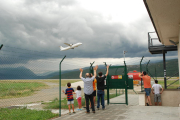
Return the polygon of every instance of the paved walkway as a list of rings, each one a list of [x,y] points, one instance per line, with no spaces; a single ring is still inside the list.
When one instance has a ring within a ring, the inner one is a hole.
[[[86,110],[76,112],[75,114],[69,115],[65,115],[55,119],[54,120],[92,120],[180,120],[180,107],[171,107],[153,106],[130,106],[115,104],[109,104],[111,105],[107,105],[105,110],[99,109],[101,110],[97,110],[96,108],[96,112],[95,114],[91,112],[90,114],[86,114],[85,111]]]
[[[129,104],[128,106],[123,104],[112,104],[106,105],[106,109],[104,110],[101,109],[99,110],[96,109],[96,113],[95,114],[91,112],[90,114],[85,114],[86,110],[84,108],[82,111],[78,111],[74,114],[69,115],[67,114],[55,119],[53,120],[68,120],[66,119],[75,120],[180,120],[180,107],[174,107],[156,106],[139,106],[138,103],[139,100],[138,95],[134,94],[129,94],[128,97]],[[125,102],[125,97],[126,96],[123,95],[110,99],[110,103],[116,103]],[[105,103],[107,103],[106,101]]]

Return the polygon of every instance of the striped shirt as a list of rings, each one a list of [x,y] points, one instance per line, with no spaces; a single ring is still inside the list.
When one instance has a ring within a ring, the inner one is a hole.
[[[73,100],[73,95],[74,89],[72,88],[67,88],[65,92],[66,95],[67,93],[67,97],[68,101],[73,101],[74,99]]]
[[[96,78],[94,76],[90,78],[89,77],[85,78],[81,77],[82,81],[83,79],[84,85],[84,93],[88,95],[91,95],[92,94],[94,90],[93,89],[93,80]]]

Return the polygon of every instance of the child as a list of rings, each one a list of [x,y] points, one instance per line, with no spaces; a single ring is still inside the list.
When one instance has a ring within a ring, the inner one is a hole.
[[[159,102],[159,106],[161,106],[161,95],[163,91],[163,89],[161,85],[159,83],[158,85],[158,80],[155,80],[155,83],[152,87],[152,92],[154,95],[154,101],[156,106],[158,101]],[[162,89],[161,93],[160,90],[160,89]],[[154,92],[153,90],[154,88]]]
[[[76,95],[76,98],[78,102],[78,106],[80,108],[76,110],[82,110],[81,107],[82,107],[81,100],[81,87],[79,86],[77,86],[77,90],[75,91]]]
[[[73,113],[75,113],[74,108],[74,103],[73,94],[74,90],[75,89],[71,88],[71,83],[67,83],[67,87],[68,87],[65,91],[65,95],[67,95],[67,99],[68,101],[67,102],[69,110],[69,115],[71,115],[71,109],[70,105],[72,105]],[[64,89],[63,92],[64,94]]]

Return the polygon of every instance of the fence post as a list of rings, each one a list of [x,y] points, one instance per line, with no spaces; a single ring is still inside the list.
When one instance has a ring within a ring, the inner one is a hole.
[[[150,61],[151,60],[149,60],[146,66],[147,75],[149,73],[148,69],[148,65]]]
[[[157,79],[156,68],[155,66],[155,75],[157,81]]]
[[[145,56],[143,56],[140,62],[140,72],[142,72],[142,68],[141,64],[144,57]],[[142,91],[142,77],[141,79],[141,93]]]
[[[93,69],[92,65],[93,65],[95,61],[92,63],[90,63],[89,73],[95,74],[94,73]]]
[[[167,85],[166,76],[166,64],[165,51],[163,51],[163,62],[164,74],[164,89],[167,89]]]
[[[1,44],[0,49],[1,50],[3,46],[3,44]]]
[[[126,80],[125,91],[126,105],[128,105],[128,95],[127,97],[128,91],[127,90],[129,86],[128,85],[128,79],[127,75],[128,77],[127,73],[127,69],[125,61],[124,62],[125,67],[124,71],[124,75]]]
[[[59,67],[59,118],[61,115],[61,64],[64,59],[65,59],[66,56],[66,54],[60,62]]]

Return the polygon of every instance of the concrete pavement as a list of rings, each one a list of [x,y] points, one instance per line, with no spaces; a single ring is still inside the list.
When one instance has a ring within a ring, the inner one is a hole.
[[[78,111],[74,114],[70,115],[67,114],[55,119],[53,120],[68,120],[66,119],[75,120],[180,120],[180,107],[174,107],[156,106],[139,106],[138,103],[138,95],[134,94],[130,94],[128,95],[129,101],[129,105],[117,104],[112,104],[106,105],[106,109],[104,110],[101,109],[99,110],[96,109],[96,113],[95,114],[91,112],[90,114],[85,114],[86,110],[84,108],[82,111]],[[110,99],[110,103],[117,103],[124,102],[125,97],[122,95],[115,98]]]
[[[90,114],[86,114],[85,111],[86,110],[76,112],[75,114],[69,115],[65,115],[61,117],[54,119],[55,120],[68,120],[66,119],[73,120],[180,120],[180,107],[172,107],[154,106],[129,106],[117,104],[109,104],[111,105],[107,105],[105,110],[99,109],[101,110],[97,110],[96,108],[96,112],[95,114],[91,112]]]

